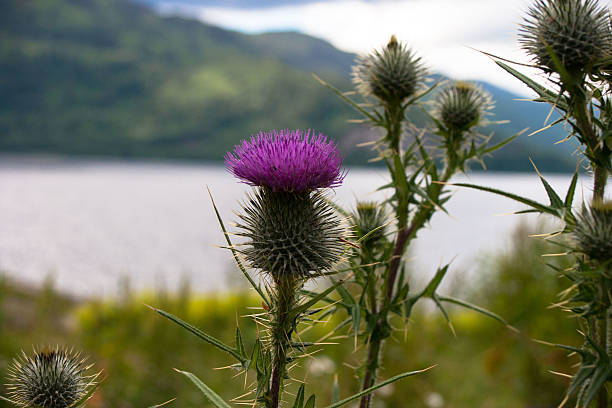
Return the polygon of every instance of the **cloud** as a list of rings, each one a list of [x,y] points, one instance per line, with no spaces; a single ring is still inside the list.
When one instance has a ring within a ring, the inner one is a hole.
[[[295,30],[327,40],[342,50],[359,53],[366,53],[385,44],[392,34],[415,49],[435,71],[460,79],[480,79],[527,96],[530,91],[517,80],[511,78],[488,58],[473,49],[477,49],[522,62],[528,62],[516,41],[517,28],[531,1],[527,0],[382,0],[377,2],[358,0],[339,0],[335,1],[321,1],[304,4],[253,9],[214,7],[192,7],[190,13],[205,22],[248,33],[258,33],[266,31]]]

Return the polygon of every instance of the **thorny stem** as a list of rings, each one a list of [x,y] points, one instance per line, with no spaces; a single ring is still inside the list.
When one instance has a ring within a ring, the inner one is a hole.
[[[366,371],[363,382],[362,391],[374,385],[374,382],[378,368],[383,342],[383,338],[376,338],[369,343],[367,360],[366,365]],[[360,404],[360,408],[366,408],[370,406],[372,394],[367,394],[361,398]],[[381,331],[382,325],[377,324],[375,331]]]
[[[603,167],[592,158],[597,155],[597,150],[601,148],[598,143],[598,139],[589,114],[587,98],[582,86],[575,86],[570,89],[570,95],[572,102],[572,114],[576,120],[576,125],[583,139],[586,149],[590,153],[591,165],[594,174],[593,197],[593,201],[598,200],[603,200],[608,176],[607,169]],[[598,346],[607,351],[610,356],[610,308],[608,307],[603,318],[598,318],[594,325],[595,332],[593,334]],[[601,387],[597,397],[597,408],[608,408],[608,395],[605,385]],[[607,288],[605,282],[601,281],[601,288],[602,294],[607,300]]]
[[[443,184],[430,184],[431,202],[423,202],[419,205],[419,209],[408,227],[407,218],[407,201],[396,180],[395,184],[396,194],[398,198],[397,210],[398,214],[398,232],[396,238],[387,276],[385,297],[380,311],[378,315],[377,323],[371,336],[369,345],[362,390],[373,386],[380,363],[381,353],[384,341],[390,334],[387,319],[388,312],[394,297],[395,283],[401,263],[401,259],[408,245],[433,214],[437,208],[432,204],[438,201],[443,188]],[[443,183],[448,181],[456,169],[456,160],[454,154],[448,154],[446,167],[443,175],[439,181]],[[390,140],[398,143],[390,145],[396,149],[393,154],[398,154],[399,148],[399,134],[401,134],[401,124],[395,127],[390,126],[389,133],[393,135],[393,130],[397,131],[397,137]],[[369,408],[372,397],[369,393],[360,399],[360,408]],[[400,176],[405,177],[405,172],[403,168]],[[401,172],[395,171],[396,176]]]
[[[290,346],[290,340],[292,332],[294,328],[294,322],[290,320],[290,314],[296,301],[297,289],[301,282],[295,277],[291,275],[274,277],[275,287],[275,298],[273,302],[271,336],[273,355],[273,369],[271,378],[269,394],[270,396],[270,404],[269,408],[279,408],[283,380],[287,359],[287,353]]]
[[[588,152],[592,155],[596,155],[598,150],[601,149],[591,119],[588,108],[587,99],[584,91],[581,86],[573,86],[570,91],[570,95],[572,102],[572,114],[576,120],[576,125],[579,130],[584,141]],[[608,176],[608,170],[592,160],[591,164],[594,174],[593,200],[603,199]]]
[[[593,163],[594,171],[594,181],[593,200],[601,200],[603,199],[608,177],[608,173],[607,169]]]
[[[397,163],[401,163],[400,148],[404,110],[399,104],[385,108],[385,116],[387,120],[387,137],[390,149],[394,157],[394,165],[389,167],[393,178],[398,201],[397,205],[398,233],[391,261],[393,264],[397,256],[398,265],[403,251],[398,252],[398,242],[406,229],[407,219],[407,204],[404,191],[400,190],[399,184],[395,177],[403,177],[406,182],[405,172],[403,168],[399,171],[396,167]],[[387,296],[383,301],[381,309],[377,312],[377,301],[375,296],[372,300],[372,313],[377,316],[376,326],[370,336],[364,377],[362,385],[362,390],[369,388],[374,384],[379,365],[383,340],[388,336],[386,332],[387,325],[387,311],[386,307],[390,294],[393,290],[393,284],[395,277],[390,265],[386,283],[387,291]],[[360,408],[369,408],[371,401],[371,393],[361,397]]]

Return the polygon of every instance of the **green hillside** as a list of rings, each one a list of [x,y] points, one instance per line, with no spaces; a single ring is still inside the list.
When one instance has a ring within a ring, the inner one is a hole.
[[[296,33],[280,33],[249,36],[184,19],[161,17],[145,6],[125,0],[3,0],[0,6],[0,153],[45,153],[219,160],[234,143],[260,129],[291,127],[313,127],[339,140],[349,164],[362,163],[370,152],[355,149],[353,145],[367,137],[365,128],[345,122],[355,114],[310,76],[313,70],[342,89],[350,89],[348,74],[353,56],[337,50],[326,42]],[[526,139],[509,146],[488,162],[488,168],[510,170],[529,169],[528,150],[544,170],[565,170],[574,168],[564,152],[538,147]],[[524,114],[513,114],[512,109],[506,109],[504,118],[514,120],[512,126],[495,129],[502,137],[517,128],[532,126]],[[531,106],[530,118],[537,113]],[[508,104],[498,100],[500,107]]]

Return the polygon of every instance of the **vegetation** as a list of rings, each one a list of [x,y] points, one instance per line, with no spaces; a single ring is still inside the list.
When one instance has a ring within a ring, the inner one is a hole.
[[[569,371],[576,358],[567,358],[567,353],[535,342],[531,339],[556,339],[573,344],[581,338],[573,329],[575,322],[560,310],[546,310],[558,300],[555,294],[564,286],[558,276],[545,266],[541,255],[557,249],[544,241],[524,238],[530,231],[523,227],[516,232],[505,249],[495,254],[483,254],[483,261],[468,276],[476,276],[483,283],[475,286],[474,279],[461,282],[455,289],[504,316],[521,332],[515,333],[492,321],[464,309],[449,309],[456,334],[452,334],[442,317],[425,304],[414,311],[410,326],[420,327],[418,333],[412,330],[395,332],[385,349],[384,376],[404,370],[408,354],[412,364],[423,367],[435,360],[441,363],[426,374],[417,376],[377,393],[377,401],[389,407],[400,407],[409,398],[415,407],[431,408],[443,399],[445,407],[556,407],[568,382],[548,371]],[[231,361],[229,357],[164,319],[154,317],[145,304],[154,304],[183,317],[200,327],[214,332],[218,338],[231,343],[234,336],[233,322],[240,316],[250,313],[255,300],[253,294],[240,293],[198,297],[186,286],[178,293],[171,295],[163,292],[144,294],[124,293],[120,298],[110,301],[77,301],[55,292],[50,284],[38,291],[4,279],[0,288],[1,321],[0,360],[0,377],[5,378],[9,360],[23,348],[27,352],[32,344],[67,344],[88,352],[97,369],[104,369],[102,383],[87,406],[91,408],[111,407],[116,408],[147,407],[177,398],[170,406],[202,407],[202,394],[181,375],[173,372],[174,366],[192,371],[227,400],[239,396],[245,378],[234,378],[236,372],[229,369],[217,371],[209,367],[226,367]],[[325,404],[330,401],[335,374],[339,377],[340,395],[349,395],[359,390],[351,369],[341,363],[355,364],[363,357],[364,349],[354,350],[353,338],[338,339],[292,372],[296,378],[306,378]],[[250,343],[255,336],[255,327],[249,319],[239,319],[244,341]],[[330,320],[325,326],[314,326],[313,339],[322,335],[335,323]],[[554,258],[553,262],[561,267],[567,266],[562,258]],[[0,401],[0,407],[11,406]],[[7,395],[1,387],[0,394]]]

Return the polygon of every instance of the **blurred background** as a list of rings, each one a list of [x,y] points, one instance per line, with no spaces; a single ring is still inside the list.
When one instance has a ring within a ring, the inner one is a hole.
[[[36,344],[69,344],[87,352],[107,376],[90,407],[146,407],[177,397],[174,407],[203,406],[201,395],[171,370],[176,367],[194,372],[228,399],[242,394],[243,377],[230,381],[234,373],[210,370],[228,364],[227,359],[145,308],[143,302],[165,308],[230,342],[236,318],[258,301],[246,291],[227,251],[205,187],[210,189],[225,221],[230,224],[248,188],[232,179],[223,166],[223,155],[242,139],[263,129],[313,128],[338,141],[348,172],[345,184],[332,193],[335,200],[349,209],[359,199],[383,199],[377,188],[387,182],[385,170],[367,161],[375,155],[367,148],[356,146],[378,136],[364,126],[347,122],[356,115],[313,77],[314,73],[343,91],[351,90],[350,71],[357,55],[385,45],[392,33],[415,49],[432,71],[432,77],[475,80],[497,101],[492,120],[510,120],[485,130],[497,141],[526,128],[530,129],[485,161],[487,172],[479,166],[462,179],[546,200],[529,159],[533,160],[557,190],[564,193],[577,163],[572,142],[554,144],[568,135],[562,125],[528,137],[529,133],[544,126],[550,107],[523,101],[532,94],[477,49],[527,63],[516,43],[516,31],[529,1],[475,0],[344,1],[274,0],[1,0],[0,9],[0,363],[2,378],[11,356]],[[559,404],[566,380],[548,371],[570,372],[574,361],[563,353],[532,342],[531,338],[575,344],[575,323],[556,310],[547,310],[565,284],[544,264],[541,254],[558,251],[527,235],[555,229],[543,219],[505,215],[522,207],[490,195],[460,190],[447,206],[450,215],[438,214],[411,250],[410,264],[417,288],[438,266],[453,261],[445,291],[491,308],[521,330],[519,335],[469,312],[453,310],[457,338],[440,317],[424,307],[386,349],[385,376],[438,363],[436,370],[380,390],[379,406],[398,407],[408,400],[418,407],[553,407]],[[327,348],[297,370],[296,378],[307,378],[325,402],[337,373],[343,396],[357,390],[357,382],[348,366],[360,356],[349,341]],[[426,122],[424,113],[417,108],[408,113],[419,126]],[[240,319],[241,328],[253,338],[255,329],[249,319]],[[579,192],[589,195],[589,186],[581,184]],[[419,337],[409,330],[418,324]]]

